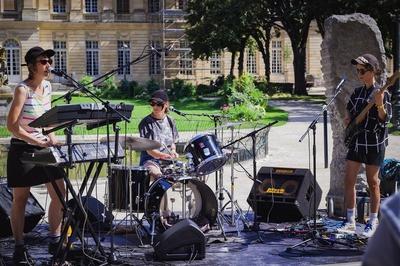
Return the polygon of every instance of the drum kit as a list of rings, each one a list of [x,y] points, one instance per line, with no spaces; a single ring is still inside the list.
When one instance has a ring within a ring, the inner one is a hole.
[[[151,245],[154,236],[164,231],[180,220],[188,218],[196,222],[202,230],[207,230],[217,223],[224,234],[219,213],[217,198],[212,189],[204,182],[202,177],[217,171],[223,167],[229,158],[223,153],[215,135],[211,134],[201,134],[195,136],[189,141],[184,149],[186,156],[185,161],[177,160],[159,160],[155,162],[161,167],[162,176],[152,182],[148,170],[142,166],[131,166],[116,164],[111,164],[111,174],[109,178],[109,189],[107,198],[113,211],[126,211],[127,215],[125,219],[131,218],[131,225],[135,225],[136,231],[139,227],[151,237]],[[118,138],[123,148],[132,151],[143,151],[160,148],[161,144],[156,141],[144,138],[127,136]],[[144,219],[150,226],[149,232],[143,225]],[[138,218],[140,213],[144,213],[142,219]],[[99,141],[106,142],[106,138]]]

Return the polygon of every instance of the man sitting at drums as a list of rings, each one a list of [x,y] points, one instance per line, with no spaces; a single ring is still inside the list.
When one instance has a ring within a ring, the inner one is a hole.
[[[140,160],[140,164],[146,167],[149,171],[150,176],[152,180],[159,178],[162,174],[159,160],[169,160],[178,158],[178,154],[176,152],[176,143],[178,139],[178,132],[174,121],[171,117],[167,115],[169,108],[169,99],[165,90],[158,90],[153,93],[149,102],[153,111],[140,122],[139,127],[140,137],[146,138],[160,142],[162,146],[159,149],[149,150],[141,152]]]

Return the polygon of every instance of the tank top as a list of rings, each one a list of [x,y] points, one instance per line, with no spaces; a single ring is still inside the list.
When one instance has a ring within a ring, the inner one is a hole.
[[[38,128],[31,128],[28,124],[42,115],[46,112],[51,109],[51,92],[52,90],[50,82],[46,80],[44,80],[41,85],[43,89],[43,94],[41,95],[35,93],[25,82],[22,82],[16,86],[23,86],[26,90],[26,98],[18,120],[19,125],[26,131],[33,136],[39,139],[45,139],[45,137],[42,133],[42,129]]]

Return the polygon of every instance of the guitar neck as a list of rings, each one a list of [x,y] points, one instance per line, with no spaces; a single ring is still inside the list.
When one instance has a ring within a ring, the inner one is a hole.
[[[360,113],[355,119],[356,124],[360,124],[365,118],[369,110],[373,107],[375,103],[371,100],[365,108]],[[380,91],[385,91],[389,86],[389,84],[385,84],[381,89],[380,87]]]

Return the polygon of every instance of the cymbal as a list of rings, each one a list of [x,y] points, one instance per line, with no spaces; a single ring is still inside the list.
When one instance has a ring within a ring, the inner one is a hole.
[[[127,136],[120,136],[118,142],[119,140],[119,142],[123,148],[131,149],[135,151],[144,151],[148,150],[157,149],[161,147],[162,145],[158,141],[152,140],[146,138]],[[100,143],[106,143],[107,141],[107,137],[104,137],[100,139]],[[111,136],[109,141],[114,142],[115,141],[115,137]]]

